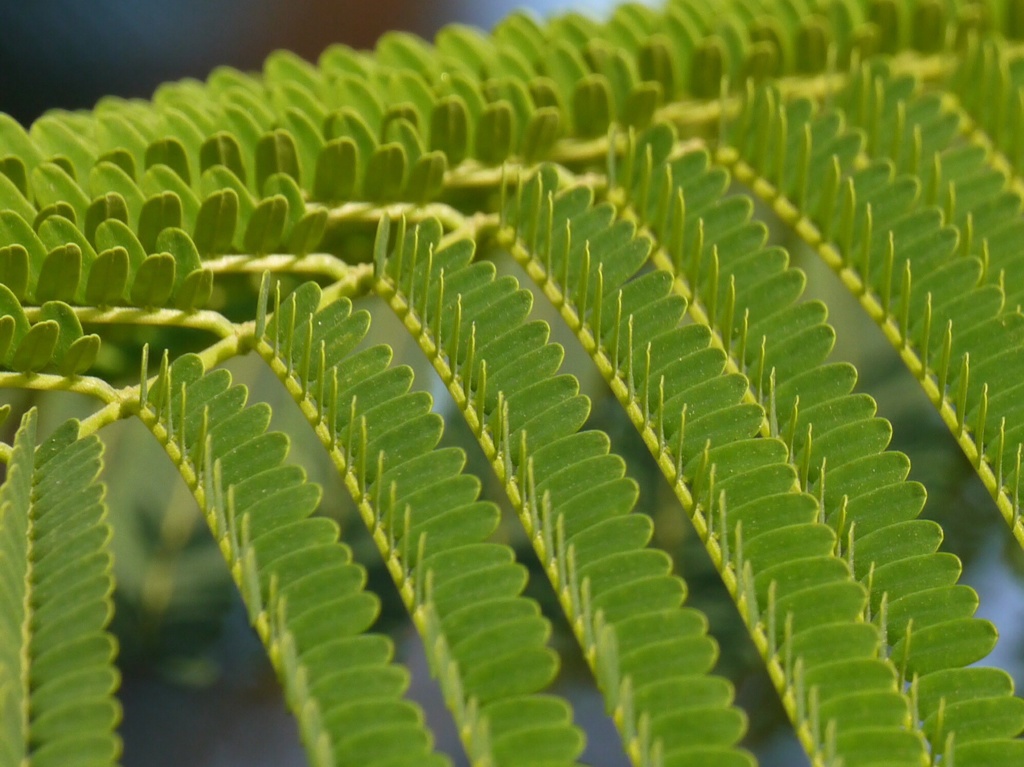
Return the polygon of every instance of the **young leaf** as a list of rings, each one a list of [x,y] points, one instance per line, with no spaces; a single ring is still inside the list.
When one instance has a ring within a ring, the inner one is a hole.
[[[369,158],[363,181],[363,192],[368,199],[376,201],[385,201],[398,199],[405,184],[405,178],[407,165],[405,152],[401,144],[391,143],[378,147]]]
[[[90,271],[85,292],[85,300],[89,305],[106,306],[119,303],[123,301],[130,274],[130,263],[128,251],[123,246],[115,246],[99,253]]]
[[[172,192],[163,192],[150,197],[143,206],[140,215],[138,229],[138,239],[147,255],[153,253],[155,249],[157,238],[164,229],[170,227],[180,227],[182,223],[182,203],[178,195]]]
[[[19,300],[24,299],[27,293],[29,282],[29,258],[27,249],[18,243],[0,248],[0,283],[7,287]]]
[[[239,218],[239,199],[237,194],[231,187],[213,193],[206,197],[199,209],[192,238],[200,254],[207,257],[219,254],[230,250]]]
[[[35,300],[39,303],[52,300],[65,301],[73,301],[82,277],[83,265],[82,250],[74,243],[69,243],[50,251],[43,263],[35,293]]]
[[[314,197],[318,200],[328,202],[341,202],[352,198],[356,189],[360,187],[360,161],[358,149],[354,141],[346,137],[328,141],[317,158],[314,185]]]
[[[185,149],[181,142],[173,137],[169,137],[149,144],[146,150],[144,163],[147,170],[158,164],[165,165],[175,172],[182,182],[187,185],[191,184],[191,174]]]
[[[133,304],[148,308],[158,308],[164,306],[169,300],[173,292],[176,274],[175,261],[174,257],[168,253],[158,253],[146,257],[136,271],[130,292],[130,298]]]
[[[14,350],[11,359],[11,367],[19,372],[34,373],[40,371],[50,363],[53,359],[59,338],[60,326],[55,320],[44,320],[32,326]]]

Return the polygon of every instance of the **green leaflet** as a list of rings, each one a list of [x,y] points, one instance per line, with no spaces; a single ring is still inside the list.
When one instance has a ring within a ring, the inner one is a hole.
[[[53,110],[35,121],[29,131],[30,137],[42,151],[42,156],[54,158],[53,161],[62,165],[72,179],[85,177],[90,167],[95,163],[96,159],[89,142],[81,135],[80,124],[76,125],[76,116],[68,112]]]
[[[553,681],[558,657],[545,646],[550,629],[535,603],[520,595],[527,575],[508,547],[487,542],[499,522],[496,506],[479,501],[480,481],[461,472],[466,458],[457,448],[435,449],[441,435],[441,419],[432,412],[429,394],[410,391],[413,375],[407,367],[390,367],[391,351],[384,346],[357,350],[370,325],[367,312],[354,312],[347,298],[323,305],[322,293],[314,283],[306,283],[283,300],[276,291],[273,316],[267,323],[258,349],[288,386],[332,456],[375,539],[423,639],[430,663],[461,732],[486,731],[487,738],[466,738],[464,744],[473,761],[492,760],[499,765],[572,764],[582,749],[582,738],[572,724],[569,706],[536,694]]]
[[[233,189],[227,188],[210,194],[203,202],[197,214],[193,236],[196,248],[203,255],[211,255],[223,253],[230,249],[238,221],[239,209],[239,198]]]
[[[0,586],[0,707],[1,711],[0,765],[114,765],[122,750],[115,729],[120,719],[120,708],[113,694],[119,679],[114,665],[115,641],[105,629],[111,617],[113,584],[103,488],[99,481],[101,444],[95,436],[78,439],[78,423],[69,421],[36,449],[36,410],[32,410],[21,419],[5,482],[0,489],[0,559],[4,564]],[[76,659],[74,665],[61,661],[70,655]]]
[[[441,230],[430,221],[407,232],[400,227],[391,253],[387,257],[388,226],[378,231],[377,288],[416,336],[469,423],[518,512],[604,694],[608,712],[614,715],[632,758],[642,761],[659,752],[667,765],[683,764],[694,758],[719,759],[726,763],[748,763],[750,757],[734,746],[744,731],[743,718],[722,699],[709,715],[733,722],[723,733],[679,731],[670,715],[652,721],[653,730],[641,731],[640,720],[652,714],[637,704],[657,685],[682,675],[707,674],[717,652],[706,634],[702,616],[689,609],[679,610],[686,592],[683,582],[670,574],[670,562],[663,553],[644,548],[653,530],[647,517],[630,515],[638,493],[603,435],[579,431],[590,408],[573,378],[555,375],[561,361],[561,349],[548,345],[546,327],[527,322],[531,297],[509,277],[497,279],[490,264],[471,264],[472,244],[463,241],[435,250]],[[671,656],[669,665],[656,665]]]
[[[54,163],[43,163],[32,172],[32,186],[40,209],[62,202],[70,204],[78,221],[85,221],[89,200],[64,169]]]

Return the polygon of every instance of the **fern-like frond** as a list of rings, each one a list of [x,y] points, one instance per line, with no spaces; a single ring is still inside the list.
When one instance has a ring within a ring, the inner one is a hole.
[[[760,405],[740,403],[748,381],[738,372],[715,379],[725,369],[726,352],[709,344],[711,332],[704,325],[678,326],[687,302],[671,290],[673,278],[661,270],[630,280],[646,260],[651,243],[633,237],[633,225],[623,221],[609,226],[614,213],[609,205],[593,207],[589,190],[574,187],[558,193],[553,174],[541,174],[510,207],[511,250],[556,304],[609,381],[694,522],[738,604],[767,663],[786,661],[773,677],[797,727],[806,726],[807,746],[822,750],[826,738],[837,737],[848,760],[870,762],[876,743],[868,744],[855,733],[862,728],[891,727],[889,748],[911,755],[921,746],[911,734],[900,729],[911,723],[908,703],[900,697],[884,637],[879,640],[875,603],[864,614],[864,589],[854,581],[853,537],[843,512],[827,515],[823,483],[809,474],[810,458],[799,454],[791,442],[756,439],[763,416]],[[804,658],[794,647],[808,648],[815,644],[806,638],[825,632],[848,633],[863,630],[882,643],[857,651],[838,643],[834,654],[808,650]],[[832,661],[847,663],[875,662],[879,674],[863,676],[864,689],[829,685]],[[785,281],[775,280],[758,288],[759,304],[785,307]],[[822,390],[842,388],[850,376],[844,368],[824,368],[817,373]],[[718,226],[708,215],[708,232],[714,244],[722,219],[736,221],[724,205]],[[759,392],[758,396],[774,400],[774,391]],[[778,433],[774,403],[772,432]],[[681,343],[686,334],[696,337],[690,344]],[[800,489],[814,490],[817,500]],[[796,680],[793,665],[802,666]]]
[[[938,252],[908,260],[915,281],[910,296],[910,328],[903,327],[903,335],[921,351],[923,365],[937,371],[936,378],[946,408],[955,412],[955,422],[945,412],[947,422],[978,469],[1019,540],[1019,447],[1024,435],[1024,414],[1017,405],[1018,376],[1024,371],[1018,346],[1021,298],[1024,294],[1019,253],[1021,199],[1000,170],[993,167],[983,147],[964,143],[958,132],[957,115],[934,96],[914,94],[914,82],[864,72],[837,101],[855,121],[863,111],[870,111],[877,130],[894,138],[868,149],[895,162],[921,157],[920,168],[907,163],[907,170],[919,176],[922,192],[913,212],[917,214],[916,226],[909,213],[893,227],[895,239],[909,240],[929,235],[924,220],[936,218],[929,206],[940,206],[944,228],[931,227],[930,236],[949,244],[935,248]],[[937,366],[922,329],[913,328],[915,318],[922,317],[934,326],[948,327],[950,351],[943,347]],[[869,81],[874,92],[871,109],[852,109]],[[1002,307],[995,306],[1001,292]]]
[[[95,435],[79,439],[78,423],[70,420],[36,449],[37,414],[33,409],[23,417],[7,467],[7,477],[0,491],[0,763],[6,767],[75,765],[90,766],[115,765],[122,747],[115,731],[122,711],[113,694],[120,677],[113,663],[117,645],[106,629],[112,615],[111,532],[106,522],[103,486],[97,481],[102,447]]]
[[[279,432],[267,432],[271,408],[258,404],[246,408],[246,388],[233,384],[224,369],[206,373],[198,356],[184,355],[169,366],[165,357],[158,377],[141,387],[139,417],[162,443],[192,491],[227,562],[254,625],[281,680],[289,707],[297,714],[306,751],[313,765],[445,765],[449,760],[431,752],[432,739],[418,707],[401,698],[409,682],[406,670],[392,663],[393,646],[387,637],[365,633],[380,611],[377,597],[364,591],[365,570],[352,562],[350,549],[338,541],[338,525],[330,519],[313,516],[320,498],[320,489],[306,481],[303,469],[285,463],[289,439]]]
[[[391,350],[383,345],[357,350],[370,325],[368,312],[354,312],[347,298],[325,303],[319,286],[308,282],[283,300],[275,292],[274,312],[256,346],[290,391],[327,449],[352,496],[423,639],[424,648],[473,764],[558,766],[572,764],[584,745],[565,701],[538,694],[552,682],[558,667],[557,655],[545,645],[551,628],[535,602],[521,595],[527,575],[509,547],[486,541],[498,526],[499,510],[492,504],[479,501],[480,480],[462,473],[466,455],[457,448],[435,449],[442,433],[442,419],[432,411],[428,393],[410,391],[414,379],[410,367],[391,367]]]
[[[770,126],[758,132],[739,128],[741,161],[724,150],[719,158],[764,195],[840,275],[902,355],[909,369],[917,377],[989,487],[1018,539],[1023,535],[1010,498],[1000,487],[1016,480],[1013,409],[1006,406],[1006,398],[998,400],[1000,429],[985,429],[985,422],[996,417],[987,404],[998,392],[971,369],[1002,352],[1013,355],[1013,314],[1001,314],[1002,292],[998,286],[979,284],[986,270],[982,259],[968,256],[972,238],[959,239],[966,251],[957,250],[957,230],[943,225],[941,212],[934,206],[934,194],[919,201],[919,183],[908,176],[894,177],[891,164],[877,163],[858,170],[828,151],[838,140],[839,122],[824,115],[815,120],[821,149],[812,146],[813,129],[804,130],[804,137],[786,134],[786,124],[801,125],[799,114],[810,118],[810,104],[772,105],[774,96],[764,91],[758,100],[758,119],[768,119]],[[759,183],[757,174],[768,171],[753,164],[754,135],[773,129],[801,148],[802,168],[782,178],[775,169]],[[992,469],[982,458],[986,436],[994,459]],[[801,190],[812,176],[826,178],[822,184]],[[796,207],[785,195],[790,188],[798,198]]]
[[[910,466],[903,455],[883,452],[891,431],[885,422],[874,417],[874,405],[867,396],[850,394],[857,376],[850,366],[824,366],[834,335],[824,321],[824,306],[798,302],[803,276],[788,267],[784,251],[765,247],[766,230],[749,222],[750,206],[744,199],[724,197],[727,176],[709,165],[706,153],[692,152],[667,160],[669,144],[656,134],[640,138],[630,167],[640,169],[626,198],[640,204],[639,219],[648,222],[668,248],[654,256],[656,263],[685,279],[684,289],[709,306],[723,337],[740,356],[738,364],[751,372],[759,395],[770,407],[773,431],[785,437],[792,462],[810,486],[818,489],[825,515],[853,553],[855,574],[872,593],[868,617],[881,622],[892,656],[908,679],[962,666],[986,656],[995,642],[993,627],[971,618],[978,600],[971,590],[954,585],[961,566],[954,556],[936,553],[942,531],[933,523],[916,520],[924,504],[923,487],[904,481]],[[924,725],[935,750],[940,750],[948,734]],[[1015,736],[1020,728],[1017,715],[1010,715],[1004,735]],[[1008,712],[1019,709],[1017,699],[1005,696],[1002,704]],[[744,307],[743,323],[735,323],[734,306]],[[923,723],[936,712],[919,711]],[[919,575],[913,580],[903,575],[910,568]],[[659,189],[658,196],[644,196],[646,189]]]
[[[875,163],[859,170],[832,159],[827,149],[812,151],[808,132],[802,151],[808,160],[798,172],[782,179],[772,170],[759,188],[841,276],[880,326],[918,379],[985,482],[1018,540],[1024,539],[1016,501],[1021,415],[1013,393],[1021,363],[1015,340],[1020,313],[1004,309],[1004,275],[1012,275],[1012,218],[987,215],[1008,194],[986,182],[981,153],[960,149],[937,156],[923,194],[910,176],[894,176],[891,164]],[[809,115],[807,104],[771,106],[772,94],[762,94],[755,109],[783,134],[787,124],[800,122],[793,113]],[[883,121],[885,97],[883,82],[877,80],[874,112],[888,135],[902,136],[905,130],[892,122],[907,111],[898,98],[890,98],[889,121]],[[759,161],[751,153],[757,131],[745,131],[736,140],[750,165],[739,166],[724,152],[723,159],[749,181]],[[804,178],[803,170],[827,180],[809,193],[800,208],[780,200]],[[836,141],[837,121],[818,117],[825,146]],[[941,179],[952,176],[945,195],[945,215],[935,206]],[[956,191],[959,187],[969,206],[961,207]],[[993,259],[988,237],[997,243],[998,253]],[[962,234],[943,220],[960,222]],[[982,184],[971,184],[982,172]],[[974,238],[981,232],[980,248]]]
[[[759,193],[788,193],[799,202],[794,211],[828,211],[820,214],[824,235],[797,227],[803,236],[833,236],[839,250],[813,242],[836,270],[850,270],[865,280],[874,293],[862,293],[862,301],[872,306],[875,318],[893,333],[887,333],[907,359],[911,357],[925,382],[935,387],[928,368],[928,347],[938,333],[933,317],[945,331],[937,378],[939,392],[945,392],[947,384],[957,393],[932,398],[956,419],[946,421],[965,444],[965,419],[975,419],[974,433],[984,435],[989,382],[970,376],[969,353],[985,352],[985,342],[997,345],[1007,337],[992,339],[993,329],[1005,325],[992,318],[1002,299],[995,287],[995,304],[984,302],[985,286],[965,293],[982,278],[982,259],[968,259],[956,252],[956,230],[942,228],[939,210],[917,205],[915,181],[893,179],[891,166],[869,165],[859,172],[847,164],[846,192],[839,194],[840,169],[854,158],[857,136],[852,142],[838,132],[840,122],[826,115],[811,122],[811,106],[806,102],[796,102],[778,110],[779,117],[769,129],[745,131],[742,152],[757,159],[768,176],[751,180]],[[873,590],[873,610],[878,610],[885,594],[887,621],[895,658],[905,655],[908,671],[921,674],[921,680],[934,673],[948,700],[956,699],[964,708],[999,706],[1018,713],[1006,716],[1002,737],[1016,737],[1024,724],[1009,685],[1000,685],[1001,694],[994,699],[986,686],[962,687],[953,681],[956,677],[971,678],[971,671],[952,670],[984,657],[995,643],[993,629],[971,618],[977,598],[953,586],[960,566],[946,555],[934,555],[940,539],[935,534],[919,537],[917,546],[902,551],[887,544],[878,549],[905,561],[884,563],[863,560],[863,547],[857,545],[860,574]],[[848,470],[837,473],[835,450],[842,449],[841,465],[860,453],[865,461],[885,461],[879,450],[889,440],[886,432],[879,446],[851,450],[849,438],[822,451],[818,432],[812,433],[818,464],[824,458],[827,468],[823,482],[834,507],[840,507],[847,520],[857,525],[857,533],[874,532],[874,543],[902,538],[898,524],[882,531],[880,521],[905,522],[915,518],[923,504],[899,490],[906,468],[894,472],[889,487],[863,488],[859,503],[849,503],[858,496],[843,486],[859,482]],[[917,130],[911,133],[915,149],[925,145],[921,125],[928,125],[933,155],[943,144],[934,135],[949,125],[932,101],[922,100],[910,106],[891,96],[890,122],[883,120],[886,91],[876,78],[875,107],[869,110],[876,135],[890,137],[896,153],[905,132],[901,121],[913,114]],[[876,577],[885,572],[900,573],[908,567],[932,572],[933,578],[921,582],[921,588],[893,600],[895,593],[887,593],[891,580]],[[790,143],[789,149],[800,159],[795,170],[768,164],[763,135],[772,129],[778,135],[772,140]],[[945,750],[949,729],[936,723],[937,711],[925,709],[919,713],[937,751]],[[774,362],[781,381],[787,381],[787,368],[797,357],[788,353]],[[928,605],[951,604],[955,596],[963,611],[933,612]],[[796,416],[792,394],[777,401],[784,419],[787,410]],[[772,94],[761,94],[758,115],[770,115]],[[787,124],[806,125],[802,138],[786,133]],[[952,329],[966,327],[966,335],[976,341],[973,350]],[[997,450],[1002,451],[1007,436],[1005,408]],[[969,376],[984,404],[970,403]],[[958,374],[950,370],[950,358],[963,355]],[[808,179],[826,177],[826,183],[811,190]],[[903,274],[898,300],[894,274]],[[994,744],[973,749],[991,755]],[[942,157],[936,155],[934,174],[943,167]],[[1000,453],[997,470],[1001,478],[1005,459]],[[972,264],[976,267],[973,279],[963,274]],[[846,148],[845,158],[831,150],[835,146]],[[1003,494],[1001,480],[989,485]],[[893,504],[906,512],[892,517]],[[963,747],[963,758],[969,758],[972,746]],[[799,408],[803,412],[805,391],[801,390]],[[746,120],[751,125],[756,124],[752,109]],[[1014,748],[1017,741],[1006,741],[1002,747]],[[972,735],[966,732],[958,743],[969,741]],[[956,631],[948,621],[957,621],[962,629]],[[884,518],[871,509],[887,509]],[[861,206],[857,191],[867,200]],[[949,204],[956,199],[954,185]],[[953,217],[954,209],[949,207],[946,216]],[[914,340],[921,352],[915,357]],[[1011,515],[1007,519],[1016,526],[1017,520]],[[971,212],[965,218],[970,229]],[[876,225],[883,234],[874,235]],[[877,149],[878,140],[868,143]],[[895,613],[889,610],[902,602]]]
[[[610,451],[605,435],[581,430],[590,408],[573,378],[557,374],[563,350],[547,341],[547,326],[527,321],[533,299],[511,276],[497,278],[492,264],[472,261],[473,245],[463,240],[440,248],[440,228],[426,223],[407,231],[400,227],[389,256],[378,242],[377,289],[402,319],[447,386],[500,479],[549,578],[635,764],[663,758],[663,764],[748,764],[749,756],[734,747],[746,727],[743,717],[731,707],[731,685],[708,675],[717,653],[701,614],[680,605],[685,596],[685,584],[670,573],[670,559],[646,546],[653,532],[649,517],[631,513],[637,498],[635,483],[625,477],[625,463]]]

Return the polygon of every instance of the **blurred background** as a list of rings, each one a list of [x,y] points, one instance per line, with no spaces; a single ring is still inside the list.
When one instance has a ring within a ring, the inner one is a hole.
[[[103,95],[148,97],[160,83],[185,77],[204,77],[219,64],[250,70],[258,70],[269,51],[286,48],[313,61],[328,44],[340,41],[358,48],[371,48],[379,35],[388,30],[406,30],[431,38],[442,25],[456,21],[488,28],[516,7],[530,8],[542,15],[568,8],[599,15],[615,4],[610,0],[537,0],[522,2],[507,0],[375,0],[371,4],[342,0],[136,0],[127,3],[122,0],[46,0],[37,3],[9,2],[0,3],[0,109],[23,121],[30,121],[48,108],[88,108]]]
[[[278,686],[246,618],[223,563],[190,496],[158,446],[136,422],[124,422],[105,430],[108,497],[115,529],[117,611],[114,626],[121,644],[124,767],[167,767],[185,764],[201,767],[299,767],[305,764],[293,721],[283,706]],[[401,28],[430,38],[445,23],[457,21],[487,28],[515,7],[527,7],[543,15],[570,8],[599,16],[614,3],[582,0],[375,0],[372,4],[333,0],[92,0],[49,0],[34,3],[0,2],[0,109],[27,124],[48,108],[89,108],[100,96],[148,97],[161,81],[204,76],[218,64],[256,71],[270,50],[288,48],[311,60],[333,41],[367,49],[383,31]],[[911,455],[914,477],[927,485],[930,498],[925,514],[940,521],[947,532],[947,548],[965,560],[965,581],[981,592],[982,615],[997,623],[1003,639],[988,663],[1009,669],[1019,685],[1024,676],[1024,603],[1021,557],[987,496],[937,416],[874,327],[826,269],[780,232],[778,236],[810,274],[810,294],[825,299],[839,333],[836,357],[853,361],[862,372],[860,388],[874,395],[896,431],[893,447]],[[590,427],[606,430],[642,488],[640,508],[656,517],[658,544],[672,554],[690,585],[690,602],[707,612],[722,650],[718,671],[735,681],[739,703],[752,714],[747,744],[767,767],[806,764],[738,618],[707,558],[635,432],[553,312],[554,339],[568,350],[565,369],[577,375],[594,404]],[[385,601],[378,629],[394,635],[398,654],[413,670],[412,695],[422,701],[442,747],[464,764],[457,738],[390,582],[332,467],[288,396],[259,360],[239,359],[228,367],[250,387],[251,398],[272,403],[276,427],[293,436],[293,456],[324,489],[323,512],[340,520],[346,540],[369,571],[370,585]],[[624,766],[619,742],[538,572],[530,586],[556,624],[555,644],[566,658],[557,690],[571,698],[590,741],[584,759],[596,767]],[[435,377],[389,312],[371,305],[376,340],[396,344],[396,359],[415,365],[419,386],[432,388],[440,411],[451,406]],[[47,398],[43,434],[66,418],[90,413],[93,403],[65,393]],[[444,440],[467,448],[471,470],[487,480],[491,473],[458,419],[452,418]],[[3,394],[17,409],[29,405],[28,396]],[[501,532],[512,545],[521,543],[513,524]],[[485,495],[500,503],[499,487],[485,487]]]

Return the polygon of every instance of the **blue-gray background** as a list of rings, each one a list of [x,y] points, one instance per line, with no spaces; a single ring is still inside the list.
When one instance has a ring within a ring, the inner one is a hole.
[[[488,28],[514,7],[529,7],[543,14],[569,6],[599,15],[613,4],[607,0],[529,0],[517,3],[512,0],[374,0],[368,3],[351,0],[84,0],[6,0],[0,4],[0,109],[26,121],[50,107],[74,108],[89,107],[102,95],[148,96],[159,83],[187,76],[203,77],[216,65],[225,64],[256,70],[269,51],[285,47],[312,59],[330,42],[340,41],[359,47],[371,47],[377,36],[390,29],[404,29],[430,37],[445,23],[458,21]]]
[[[297,767],[305,763],[294,726],[258,642],[251,634],[220,557],[185,490],[159,449],[138,424],[126,423],[105,430],[108,494],[116,531],[117,616],[114,625],[122,644],[124,767],[236,767]],[[87,108],[105,94],[147,97],[161,81],[204,76],[217,64],[257,70],[270,50],[287,47],[312,60],[331,41],[367,48],[386,29],[405,29],[430,37],[445,23],[456,21],[488,27],[515,7],[528,7],[543,15],[568,8],[599,15],[613,5],[612,0],[441,0],[435,3],[412,0],[133,0],[44,0],[32,3],[0,0],[0,109],[27,123],[47,108]],[[996,622],[1004,639],[988,662],[1008,669],[1021,683],[1023,607],[1019,548],[1008,546],[1005,527],[934,413],[872,325],[819,265],[778,233],[810,275],[810,292],[826,299],[839,332],[837,355],[854,362],[862,372],[861,387],[872,393],[895,426],[894,447],[912,455],[915,477],[929,486],[928,514],[947,528],[947,547],[965,559],[965,580],[982,593],[982,615]],[[718,669],[735,681],[739,702],[752,713],[749,743],[766,765],[805,765],[754,655],[706,561],[639,443],[570,338],[557,338],[570,350],[565,367],[578,375],[595,403],[591,425],[608,431],[642,487],[641,509],[657,517],[660,544],[670,550],[690,583],[693,601],[708,613],[723,653]],[[358,558],[369,565],[372,585],[387,594],[386,578],[372,568],[373,554],[344,500],[344,491],[280,387],[259,365],[243,359],[229,366],[252,389],[252,396],[274,404],[275,425],[295,437],[292,459],[306,466],[325,490],[324,511],[338,517]],[[617,738],[568,639],[556,632],[555,644],[569,653],[557,690],[574,700],[579,724],[590,732],[586,761],[598,767],[625,765]],[[463,763],[453,731],[418,649],[394,604],[386,604],[380,628],[394,633],[398,654],[413,670],[412,694],[422,700],[442,746]],[[431,375],[384,312],[374,312],[376,338],[397,344],[397,358],[415,365],[421,385],[430,386]],[[64,417],[88,414],[91,403],[61,394],[42,411],[51,427]],[[28,397],[8,397],[9,402],[26,406]],[[447,407],[434,382],[439,410]]]

